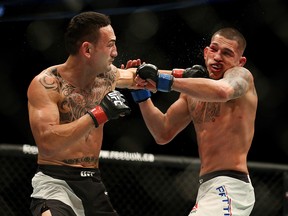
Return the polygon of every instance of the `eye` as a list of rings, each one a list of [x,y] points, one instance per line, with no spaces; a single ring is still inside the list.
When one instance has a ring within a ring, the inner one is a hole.
[[[211,52],[217,52],[217,49],[214,47],[210,46],[209,48]]]
[[[229,51],[223,51],[223,55],[227,56],[232,57],[234,56],[233,52]]]
[[[111,41],[108,43],[108,47],[112,47],[116,46],[116,42],[115,41]]]

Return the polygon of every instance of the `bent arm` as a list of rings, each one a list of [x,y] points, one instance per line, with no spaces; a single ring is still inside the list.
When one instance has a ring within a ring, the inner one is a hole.
[[[32,132],[36,143],[41,153],[48,157],[53,157],[53,153],[58,153],[61,151],[74,144],[84,136],[88,136],[88,135],[91,130],[95,130],[94,124],[89,115],[85,115],[78,119],[70,123],[60,124],[60,120],[59,111],[57,104],[58,99],[60,96],[57,92],[52,90],[48,91],[44,88],[36,77],[32,81],[28,89],[27,95],[28,97],[28,103],[29,119]]]
[[[191,122],[191,120],[188,109],[186,100],[184,96],[180,96],[178,100],[171,105],[165,114],[160,111],[157,107],[155,107],[151,99],[148,100],[139,104],[140,109],[145,122],[150,132],[158,144],[166,144],[169,142],[181,131]]]
[[[249,83],[251,82],[252,76],[250,72],[246,68],[242,67],[235,67],[226,71],[223,78],[218,80],[209,79],[203,78],[175,78],[173,82],[172,89],[179,92],[184,93],[196,99],[201,101],[214,102],[225,102],[239,97],[243,95],[248,91],[249,87]]]

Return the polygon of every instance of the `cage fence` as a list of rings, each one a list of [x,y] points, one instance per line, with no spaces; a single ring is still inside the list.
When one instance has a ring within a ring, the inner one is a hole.
[[[198,177],[200,162],[197,158],[168,156],[169,155],[160,155],[146,154],[134,152],[128,152],[106,151],[102,150],[100,156],[100,168],[103,181],[105,184],[112,202],[115,208],[121,216],[184,216],[188,215],[194,204],[197,193],[198,185]],[[0,144],[1,175],[0,180],[0,216],[16,216],[31,215],[29,208],[30,202],[30,195],[32,191],[31,180],[37,168],[36,160],[37,152],[37,147],[25,144],[23,145]],[[288,216],[288,165],[253,162],[248,162],[250,176],[255,190],[256,200],[251,216]]]

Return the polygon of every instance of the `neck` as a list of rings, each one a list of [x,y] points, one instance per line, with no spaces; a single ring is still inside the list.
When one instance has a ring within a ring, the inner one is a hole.
[[[81,62],[81,59],[80,62],[78,57],[77,61],[73,60],[73,57],[69,57],[66,62],[62,65],[61,66],[58,71],[62,78],[69,83],[75,87],[84,90],[88,88],[89,90],[89,88],[95,79],[96,74],[89,73],[87,66]]]

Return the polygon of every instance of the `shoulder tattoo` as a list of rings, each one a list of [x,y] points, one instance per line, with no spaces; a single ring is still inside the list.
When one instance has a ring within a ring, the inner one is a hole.
[[[227,73],[225,73],[225,80],[231,85],[234,90],[233,98],[236,98],[241,96],[245,94],[249,87],[249,84],[251,77],[249,73],[246,69],[242,68],[233,68]]]

